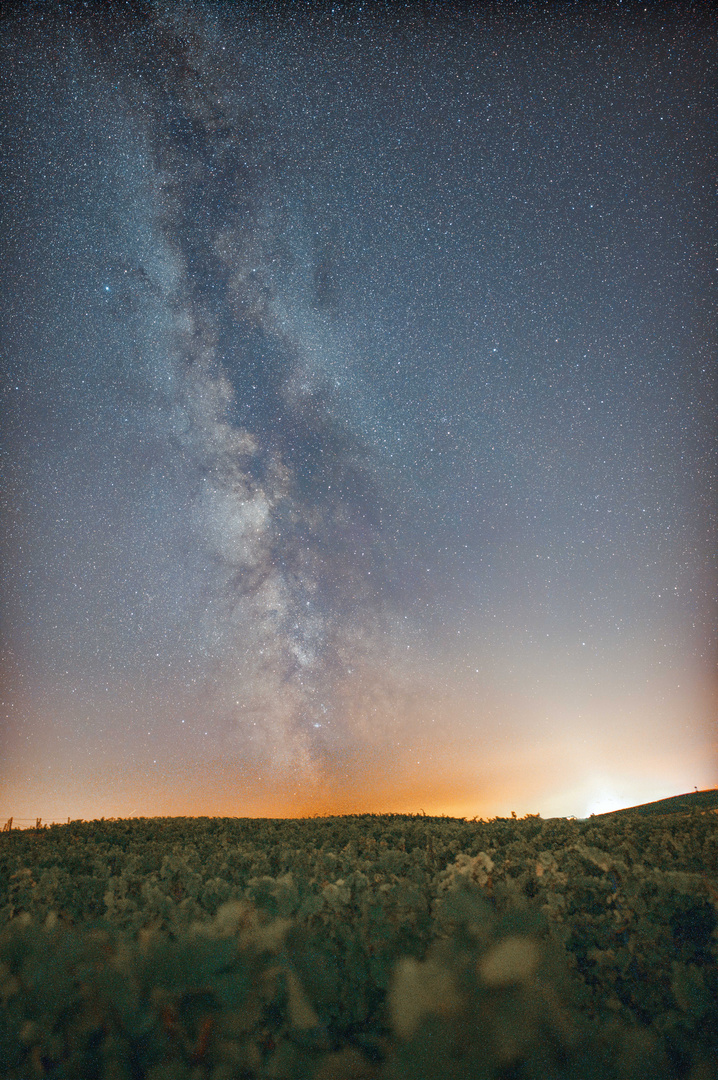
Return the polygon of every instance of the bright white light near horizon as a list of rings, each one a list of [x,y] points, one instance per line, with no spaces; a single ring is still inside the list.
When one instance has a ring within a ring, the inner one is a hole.
[[[609,812],[623,808],[626,804],[611,788],[603,788],[591,800],[588,804],[584,816],[588,818],[592,814],[599,814]]]
[[[587,800],[585,813],[581,816],[588,817],[592,814],[606,813],[647,803],[685,793],[692,789],[678,776],[672,780],[661,777],[622,776],[618,773],[609,778],[605,775],[593,776],[585,785],[583,798]]]
[[[619,772],[609,777],[605,775],[578,779],[570,786],[547,793],[534,792],[529,804],[519,801],[523,808],[520,813],[540,811],[543,817],[568,817],[587,818],[594,814],[606,813],[689,793],[695,790],[709,790],[717,786],[713,775],[709,773],[704,777],[697,768],[699,784],[689,775],[658,773],[654,776],[639,776],[623,777]]]

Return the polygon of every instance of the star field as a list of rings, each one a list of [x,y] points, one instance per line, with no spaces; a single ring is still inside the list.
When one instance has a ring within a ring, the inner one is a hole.
[[[669,4],[497,5],[465,13],[445,5],[190,5],[24,7],[4,24],[1,55],[8,198],[4,234],[5,679],[0,808],[20,819],[173,814],[288,815],[419,810],[470,816],[520,812],[579,815],[716,784],[714,507],[714,267],[709,257],[715,100],[715,29],[702,9]]]

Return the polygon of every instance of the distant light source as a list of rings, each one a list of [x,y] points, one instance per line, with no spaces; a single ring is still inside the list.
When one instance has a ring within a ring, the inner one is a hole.
[[[609,776],[604,773],[594,774],[588,781],[584,790],[587,801],[585,816],[610,812],[631,805],[638,800],[630,798],[636,793],[632,791],[630,795],[625,790],[622,796],[616,793],[625,785],[616,782],[616,778]]]
[[[588,817],[592,814],[596,814],[605,813],[620,809],[626,804],[611,791],[603,791],[590,801],[587,807],[585,816]]]

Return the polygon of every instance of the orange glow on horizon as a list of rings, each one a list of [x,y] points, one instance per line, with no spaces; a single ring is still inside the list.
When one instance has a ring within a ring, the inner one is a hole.
[[[572,777],[549,755],[536,755],[540,768],[524,771],[529,761],[502,783],[499,770],[472,770],[471,763],[439,762],[423,775],[408,767],[382,768],[370,760],[358,761],[338,775],[326,775],[304,785],[295,778],[270,776],[250,787],[233,783],[232,768],[216,766],[202,778],[185,773],[164,788],[149,784],[127,784],[120,793],[101,775],[67,786],[61,801],[52,782],[35,784],[31,801],[15,784],[4,792],[5,814],[30,821],[39,816],[46,822],[52,820],[142,817],[213,817],[295,819],[368,814],[399,814],[488,819],[533,814],[549,817],[588,817],[592,813],[644,803],[690,791],[718,788],[718,775],[696,760],[694,771],[665,762],[662,769],[587,770]]]
[[[718,786],[716,740],[713,684],[706,681],[692,699],[661,707],[662,698],[622,692],[577,702],[555,694],[471,695],[465,687],[450,698],[415,687],[404,710],[377,690],[374,701],[322,744],[311,744],[302,733],[289,728],[282,739],[267,740],[251,762],[247,760],[241,728],[207,741],[204,760],[186,759],[171,742],[153,744],[141,771],[135,761],[137,750],[122,734],[121,713],[114,728],[117,737],[98,750],[80,756],[64,738],[64,717],[38,701],[32,711],[47,734],[41,756],[17,742],[3,764],[0,812],[25,821],[138,817],[194,817],[299,818],[361,814],[421,814],[471,819],[539,814],[543,817],[580,817]],[[379,684],[376,674],[365,683]]]

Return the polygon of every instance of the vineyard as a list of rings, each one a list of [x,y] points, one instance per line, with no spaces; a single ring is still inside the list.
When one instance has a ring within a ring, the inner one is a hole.
[[[496,1080],[709,1079],[718,1073],[718,829],[710,808],[652,815],[634,811],[585,820],[528,818],[480,821],[395,815],[293,820],[241,819],[140,819],[80,822],[0,833],[0,1060],[7,1080],[41,1077],[81,1080]]]

